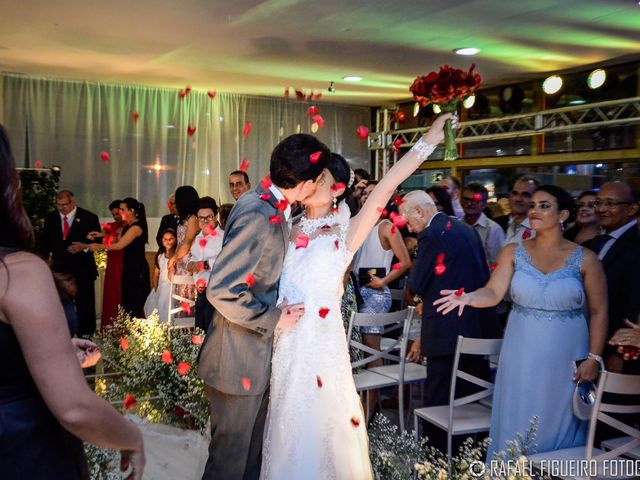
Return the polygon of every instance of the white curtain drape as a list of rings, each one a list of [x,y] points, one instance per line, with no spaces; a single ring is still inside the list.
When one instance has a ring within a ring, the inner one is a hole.
[[[61,187],[73,190],[81,205],[103,215],[107,213],[107,205],[113,199],[132,196],[145,203],[148,216],[165,215],[167,197],[179,185],[192,184],[201,196],[209,195],[223,203],[232,201],[228,188],[228,174],[238,168],[244,157],[251,163],[248,172],[253,185],[268,172],[270,153],[280,140],[293,133],[311,133],[312,119],[306,114],[311,103],[281,98],[253,97],[219,92],[213,100],[204,92],[193,91],[181,99],[177,90],[172,89],[61,80],[8,74],[1,74],[0,78],[1,118],[8,131],[18,166],[30,167],[40,160],[46,167],[56,163],[62,167]],[[332,104],[321,101],[315,103],[324,119],[324,126],[314,134],[332,150],[342,154],[354,168],[369,168],[370,158],[366,143],[357,136],[357,126],[370,124],[371,108]],[[111,159],[107,164],[101,161],[101,152],[107,152]],[[245,137],[243,132],[247,121],[251,124],[251,132]],[[196,129],[192,137],[186,132],[190,126]],[[134,122],[134,111],[139,117]]]

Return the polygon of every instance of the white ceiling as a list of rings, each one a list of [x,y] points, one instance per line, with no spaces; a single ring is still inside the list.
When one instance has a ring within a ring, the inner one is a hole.
[[[283,96],[285,87],[322,91],[324,100],[373,106],[409,98],[408,88],[414,77],[448,63],[465,68],[474,60],[487,85],[537,76],[545,72],[568,69],[624,56],[634,57],[640,53],[640,6],[638,0],[482,0],[263,0],[89,0],[81,1],[65,0],[0,0],[0,70],[54,77],[182,88],[188,84],[195,89],[224,91],[257,95]],[[453,47],[480,47],[481,53],[472,59],[452,54]],[[341,77],[354,73],[364,78],[359,84],[347,84]],[[330,81],[335,81],[335,94],[326,92]]]

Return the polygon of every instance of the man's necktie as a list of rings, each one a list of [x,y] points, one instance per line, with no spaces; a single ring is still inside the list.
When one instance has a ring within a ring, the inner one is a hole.
[[[613,237],[607,234],[600,234],[602,235],[598,235],[592,240],[591,245],[592,249],[597,253],[595,254],[599,254],[602,249],[609,240],[613,238]]]
[[[66,214],[63,218],[63,239],[67,240],[66,239],[70,230],[70,226]]]

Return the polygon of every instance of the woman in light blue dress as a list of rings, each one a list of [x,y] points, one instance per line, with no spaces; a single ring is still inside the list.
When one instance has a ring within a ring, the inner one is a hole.
[[[487,459],[492,459],[493,453],[506,449],[506,442],[527,431],[533,417],[538,416],[538,428],[535,441],[538,453],[583,445],[586,441],[587,422],[580,421],[572,412],[572,398],[575,382],[585,380],[593,381],[596,377],[607,331],[607,298],[606,281],[602,265],[594,253],[562,238],[562,230],[573,210],[573,198],[559,187],[547,185],[539,188],[532,198],[529,220],[537,235],[529,240],[505,246],[489,282],[484,288],[457,297],[454,290],[442,290],[443,297],[435,302],[443,313],[467,306],[482,308],[496,305],[509,289],[513,304],[506,329],[499,362],[494,395],[490,436],[492,440]],[[574,374],[572,370],[572,362],[585,359]]]

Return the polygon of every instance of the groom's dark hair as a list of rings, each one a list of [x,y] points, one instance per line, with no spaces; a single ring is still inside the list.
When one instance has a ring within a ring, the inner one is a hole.
[[[285,189],[293,188],[300,183],[310,180],[315,180],[328,165],[331,154],[329,149],[315,137],[307,134],[294,134],[281,141],[272,152],[270,166],[270,176],[273,183],[278,187]]]

